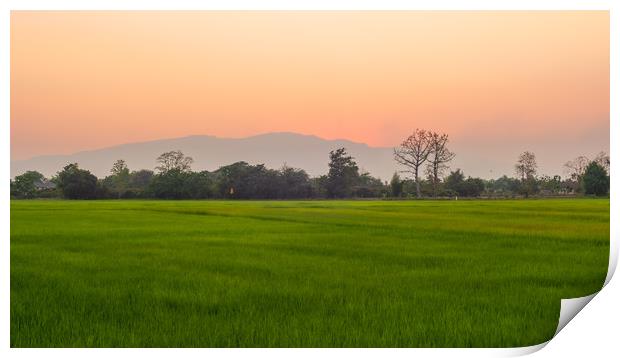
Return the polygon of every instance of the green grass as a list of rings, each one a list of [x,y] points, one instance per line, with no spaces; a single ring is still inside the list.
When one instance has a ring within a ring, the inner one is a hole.
[[[502,347],[532,345],[552,338],[559,318],[560,299],[588,295],[600,289],[606,275],[609,249],[609,200],[557,200],[473,201],[272,201],[257,202],[209,201],[11,201],[11,346],[16,347],[406,347]]]

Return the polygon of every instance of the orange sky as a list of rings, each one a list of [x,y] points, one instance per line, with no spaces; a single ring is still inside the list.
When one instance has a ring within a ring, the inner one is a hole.
[[[447,131],[453,139],[469,138],[473,146],[490,138],[501,142],[560,136],[568,141],[584,132],[609,133],[609,17],[607,12],[11,12],[11,159],[22,159],[43,154],[62,154],[124,143],[197,134],[237,137],[273,131],[290,131],[330,138],[344,138],[377,146],[394,146],[416,126]]]

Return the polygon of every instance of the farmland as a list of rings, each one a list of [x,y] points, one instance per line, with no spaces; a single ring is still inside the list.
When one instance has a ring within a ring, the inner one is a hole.
[[[86,201],[38,200],[11,202],[11,347],[505,347],[538,344],[552,337],[559,317],[560,299],[588,295],[600,289],[606,275],[609,250],[609,199],[553,199],[543,200],[397,201]]]

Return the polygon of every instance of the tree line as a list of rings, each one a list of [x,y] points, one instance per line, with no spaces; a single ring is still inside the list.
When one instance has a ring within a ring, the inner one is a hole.
[[[569,177],[538,175],[535,154],[526,151],[519,156],[515,165],[515,177],[504,176],[489,180],[467,176],[459,169],[450,172],[448,163],[456,156],[448,147],[449,139],[447,134],[417,129],[394,150],[394,160],[404,169],[394,174],[388,183],[361,171],[355,159],[347,153],[346,148],[338,148],[329,153],[328,173],[317,177],[311,177],[302,169],[289,167],[285,164],[279,169],[266,168],[263,164],[252,165],[242,161],[221,167],[214,171],[195,171],[191,169],[194,160],[180,151],[172,151],[161,154],[157,159],[155,170],[130,170],[123,159],[116,160],[107,177],[98,178],[89,171],[79,167],[77,163],[70,163],[49,180],[37,171],[29,171],[11,180],[11,197],[18,199],[40,198],[103,199],[153,198],[164,199],[299,199],[332,198],[485,197],[527,197],[541,195],[607,195],[609,191],[609,156],[602,152],[592,160],[581,156],[564,164]]]

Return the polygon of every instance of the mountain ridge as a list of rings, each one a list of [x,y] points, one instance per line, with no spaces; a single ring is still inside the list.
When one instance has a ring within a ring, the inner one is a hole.
[[[284,164],[306,170],[310,176],[324,175],[328,172],[329,151],[343,146],[354,157],[360,168],[385,181],[391,179],[392,175],[403,168],[398,166],[393,157],[393,147],[375,147],[345,139],[325,139],[315,135],[290,132],[268,132],[241,138],[229,138],[210,135],[196,135],[119,144],[102,148],[85,150],[70,154],[44,155],[22,160],[11,160],[11,178],[28,170],[36,170],[48,177],[54,175],[68,163],[76,163],[99,177],[106,177],[115,160],[124,159],[131,170],[155,169],[156,159],[161,153],[172,150],[180,150],[195,160],[192,169],[213,171],[223,165],[231,164],[237,161],[245,161],[251,164],[264,164],[269,168],[278,169]],[[593,156],[602,150],[609,153],[609,142],[599,139],[609,135],[608,130],[584,133],[578,139],[569,141],[559,136],[521,143],[507,143],[502,137],[491,137],[482,142],[478,139],[467,135],[461,135],[450,140],[450,149],[458,155],[449,164],[451,170],[459,168],[464,170],[465,174],[486,179],[497,178],[503,175],[514,175],[514,164],[519,154],[526,150],[535,152],[539,168],[539,174],[565,175],[563,163],[580,155]],[[575,147],[575,141],[581,145]]]
[[[210,135],[196,135],[120,144],[103,148],[79,151],[71,154],[47,155],[36,156],[29,159],[11,161],[11,178],[28,170],[36,170],[48,177],[61,170],[64,165],[75,162],[99,177],[107,176],[114,161],[118,159],[124,159],[131,170],[152,169],[156,166],[156,159],[161,153],[172,150],[180,150],[194,159],[193,170],[215,170],[221,166],[244,160],[251,164],[263,164],[270,168],[278,168],[285,164],[306,170],[311,177],[327,173],[329,151],[343,146],[355,158],[360,168],[386,181],[398,168],[392,157],[392,147],[372,147],[367,144],[344,139],[326,139],[313,135],[290,132],[268,132],[241,138],[229,138]]]

